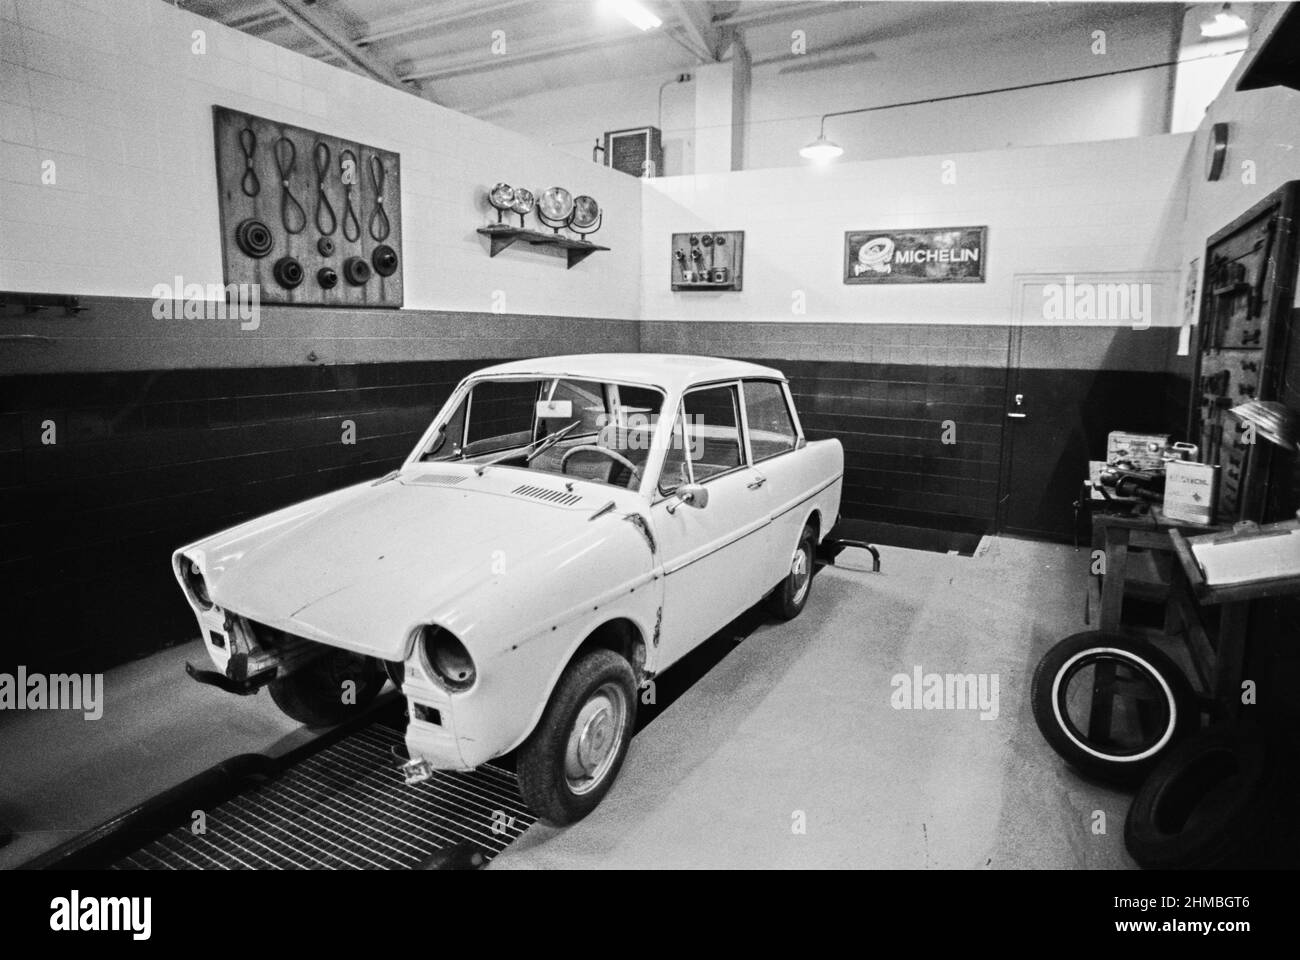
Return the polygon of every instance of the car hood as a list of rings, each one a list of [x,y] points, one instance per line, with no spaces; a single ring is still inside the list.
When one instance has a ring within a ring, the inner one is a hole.
[[[633,524],[589,520],[611,500],[635,509],[637,497],[624,491],[581,484],[568,492],[559,479],[501,468],[477,478],[472,469],[454,473],[397,475],[278,511],[182,549],[185,554],[200,561],[212,600],[223,609],[298,635],[391,660],[405,657],[413,628],[434,621],[457,633],[471,648],[476,609],[486,603],[511,603],[523,579],[535,594],[539,577],[563,576],[566,565],[579,558],[588,564],[591,552],[607,540],[626,541]],[[650,567],[651,553],[642,543],[645,569]]]

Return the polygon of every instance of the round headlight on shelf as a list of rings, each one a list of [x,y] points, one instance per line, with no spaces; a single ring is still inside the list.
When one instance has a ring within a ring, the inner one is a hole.
[[[596,200],[588,195],[580,195],[574,199],[571,226],[576,230],[582,231],[591,229],[598,222],[600,215],[600,209]]]
[[[490,191],[488,197],[490,204],[497,209],[503,211],[512,211],[517,191],[507,183],[499,182]]]
[[[574,208],[574,203],[571,193],[562,187],[551,187],[543,192],[538,202],[538,209],[548,221],[567,221]]]
[[[532,211],[536,201],[532,192],[523,188],[517,188],[513,191],[514,195],[512,204],[512,208],[514,212],[521,215],[525,215]]]
[[[474,684],[476,677],[476,668],[468,651],[458,638],[449,631],[435,625],[430,625],[420,629],[419,642],[424,664],[434,678],[452,692],[467,690]]]

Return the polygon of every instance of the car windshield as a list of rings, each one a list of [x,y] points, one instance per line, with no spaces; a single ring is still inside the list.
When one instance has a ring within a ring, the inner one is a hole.
[[[501,377],[477,379],[456,408],[443,420],[419,456],[422,461],[457,461],[478,464],[485,470],[495,464],[637,489],[644,474],[652,436],[665,400],[661,391],[649,387],[578,379]]]

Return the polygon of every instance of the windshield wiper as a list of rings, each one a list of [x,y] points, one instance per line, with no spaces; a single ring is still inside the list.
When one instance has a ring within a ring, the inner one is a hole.
[[[526,462],[530,462],[565,436],[579,425],[581,421],[576,421],[552,434],[534,441],[524,448],[523,454]],[[477,465],[475,469],[478,476],[482,476],[487,467],[518,456],[519,452],[507,451],[496,457]]]

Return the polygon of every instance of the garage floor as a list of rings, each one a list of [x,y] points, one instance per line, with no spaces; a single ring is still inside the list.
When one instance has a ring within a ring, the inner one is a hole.
[[[1047,645],[1081,627],[1086,553],[1057,545],[991,538],[973,558],[884,547],[884,572],[871,574],[865,553],[847,551],[840,561],[863,569],[828,568],[817,577],[807,610],[792,624],[764,623],[637,736],[618,782],[594,815],[563,832],[535,825],[492,863],[493,868],[614,867],[861,867],[898,868],[1130,867],[1121,839],[1128,796],[1082,781],[1065,768],[1039,736],[1031,718],[1028,691],[1032,668]],[[234,698],[185,679],[182,662],[203,657],[196,641],[110,673],[104,720],[84,721],[79,714],[8,714],[0,725],[0,819],[20,835],[0,853],[0,867],[14,866],[156,792],[239,752],[281,750],[308,735],[276,712],[268,697]],[[891,676],[923,672],[997,674],[997,719],[980,720],[978,710],[897,710],[891,707]],[[1093,831],[1102,811],[1106,833]]]
[[[766,623],[637,736],[616,786],[590,818],[562,832],[536,825],[493,863],[493,868],[614,867],[783,868],[1132,868],[1123,847],[1122,828],[1129,797],[1082,781],[1060,763],[1034,726],[1027,694],[1034,665],[1048,645],[1081,628],[1087,553],[1052,544],[993,538],[972,558],[885,547],[882,574],[827,568],[817,578],[807,609],[790,624]],[[999,674],[998,718],[980,721],[977,711],[894,710],[890,679],[919,665],[927,672]],[[1106,834],[1093,834],[1094,811],[1103,811]],[[855,563],[866,554],[850,550],[840,562]],[[794,832],[801,811],[807,833]]]

